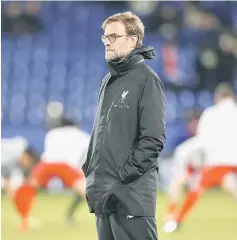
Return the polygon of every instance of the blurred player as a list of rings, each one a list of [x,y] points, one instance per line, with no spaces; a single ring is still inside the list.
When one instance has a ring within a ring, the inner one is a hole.
[[[167,191],[169,203],[165,218],[167,222],[167,220],[174,216],[175,212],[177,209],[178,201],[180,200],[184,187],[189,187],[197,176],[197,174],[200,170],[201,165],[203,164],[204,152],[199,140],[196,136],[197,128],[201,113],[199,110],[193,110],[188,113],[188,123],[187,127],[188,131],[188,139],[180,143],[176,148],[174,154],[173,160],[172,175],[173,175],[168,188],[168,193]]]
[[[54,177],[59,177],[66,187],[73,189],[81,198],[85,200],[85,180],[83,172],[78,166],[84,164],[79,162],[85,158],[89,140],[88,135],[78,129],[72,121],[63,118],[60,125],[47,132],[45,140],[45,147],[44,152],[42,155],[42,160],[33,167],[27,184],[25,184],[20,188],[16,192],[14,199],[17,209],[22,217],[23,219],[21,227],[25,231],[28,227],[28,220],[33,200],[36,194],[37,187],[38,188],[46,187],[49,181]],[[30,161],[24,163],[24,167],[30,167],[33,163]]]
[[[39,161],[39,154],[34,150],[30,147],[28,142],[25,138],[21,137],[14,137],[12,138],[5,138],[1,139],[1,185],[2,191],[6,192],[7,195],[12,196],[18,187],[22,185],[28,172],[29,172],[19,166],[30,159],[31,162],[36,163]]]
[[[57,152],[57,148],[54,148],[58,146],[58,145],[53,146],[55,141],[56,143],[57,141],[57,133],[62,131],[65,132],[65,128],[71,127],[70,128],[72,132],[73,130],[78,137],[79,138],[81,138],[80,142],[80,146],[76,146],[74,151],[75,153],[75,157],[70,157],[69,153],[64,153],[71,159],[73,167],[75,167],[81,169],[82,166],[85,161],[89,144],[90,136],[89,134],[79,129],[73,121],[67,118],[59,117],[59,118],[52,121],[51,122],[49,118],[47,122],[49,130],[50,130],[46,137],[46,143],[49,135],[52,140],[52,135],[54,135],[55,139],[53,143],[49,145],[47,150],[44,151],[48,152]],[[69,223],[75,223],[74,215],[76,210],[78,206],[81,202],[83,198],[76,192],[73,200],[67,211],[66,216],[66,222]],[[56,153],[56,160],[58,157],[58,153]],[[51,156],[47,157],[46,155],[46,158],[51,158]],[[64,137],[68,138],[68,135]],[[43,159],[45,158],[43,155]],[[54,130],[57,129],[57,131]],[[54,153],[52,154],[55,155]]]
[[[169,204],[167,212],[165,217],[165,221],[169,220],[174,217],[178,207],[178,204],[181,198],[184,189],[187,185],[191,187],[192,184],[198,176],[201,167],[202,167],[204,159],[204,152],[202,148],[201,143],[196,135],[180,144],[176,149],[174,153],[173,168],[173,176],[168,189],[168,198]]]
[[[237,154],[236,150],[237,136],[237,105],[235,100],[234,93],[230,85],[226,83],[220,83],[216,89],[215,94],[215,101],[216,105],[209,108],[204,111],[201,117],[198,128],[198,136],[201,142],[205,152],[205,167],[202,168],[198,182],[187,195],[182,207],[175,219],[170,221],[165,225],[164,230],[167,232],[173,232],[180,226],[187,214],[192,208],[204,191],[214,186],[218,186],[222,187],[235,197],[237,201],[237,183],[236,179],[237,173]]]

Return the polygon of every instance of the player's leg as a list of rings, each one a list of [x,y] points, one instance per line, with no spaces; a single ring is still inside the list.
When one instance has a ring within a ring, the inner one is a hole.
[[[197,202],[204,190],[202,187],[198,187],[200,188],[193,189],[188,191],[185,198],[180,210],[174,219],[169,221],[165,224],[163,228],[164,232],[172,232],[176,230],[181,224],[184,220],[187,215],[195,205],[196,201]]]
[[[86,200],[85,189],[86,185],[85,187],[85,181],[84,176],[82,179],[79,173],[78,176],[77,180],[73,183],[72,188],[81,198],[81,199]]]
[[[82,200],[81,196],[79,196],[76,192],[73,196],[73,200],[68,209],[67,210],[66,217],[66,221],[69,223],[74,223],[74,216],[76,211],[80,204],[81,204]]]
[[[13,200],[15,204],[16,208],[18,212],[22,218],[22,222],[21,226],[22,230],[26,230],[28,227],[28,222],[33,203],[36,196],[37,188],[42,187],[40,186],[45,186],[48,180],[47,177],[47,164],[43,163],[44,162],[40,162],[33,168],[28,180],[20,187],[17,189],[13,197]]]
[[[28,184],[23,184],[22,186],[17,189],[13,197],[13,200],[15,204],[16,209],[22,218],[21,228],[22,230],[26,230],[28,227],[28,221],[32,206],[36,194],[36,190],[32,185]]]
[[[187,216],[188,214],[193,208],[205,190],[209,188],[215,184],[218,180],[215,173],[216,172],[215,168],[205,168],[199,173],[201,174],[196,175],[196,179],[195,182],[192,187],[187,193],[180,210],[176,216],[174,220],[169,221],[164,227],[163,230],[166,232],[173,232],[180,226]]]
[[[181,224],[188,213],[194,207],[198,200],[206,189],[210,187],[213,183],[208,179],[211,179],[211,171],[209,170],[204,169],[202,170],[197,170],[196,172],[192,172],[192,176],[189,180],[188,186],[188,190],[185,196],[185,198],[181,207],[181,208],[175,218],[178,223]]]
[[[57,176],[59,176],[62,180],[65,186],[71,188],[75,193],[81,197],[81,199],[86,200],[85,189],[85,179],[83,171],[80,169],[75,168],[70,166],[70,165],[62,163],[57,165]]]
[[[230,194],[237,199],[237,167],[234,167],[232,172],[230,169],[230,172],[226,174],[223,178],[221,182],[221,187],[224,189]]]
[[[224,167],[220,166],[218,167],[208,167],[203,169],[200,176],[201,176],[196,187],[192,190],[188,192],[182,207],[175,220],[171,225],[171,227],[168,227],[166,232],[172,232],[176,230],[179,225],[183,222],[187,215],[191,210],[202,194],[205,190],[215,185],[221,185],[222,177],[226,175],[227,171],[228,170]]]
[[[167,211],[165,218],[166,221],[173,217],[176,212],[178,207],[178,203],[180,199],[184,189],[183,189],[195,171],[195,168],[192,166],[200,167],[200,163],[203,159],[203,155],[200,149],[200,142],[197,137],[193,137],[180,144],[176,149],[174,153],[174,157],[173,172],[174,172],[172,180],[168,190],[168,199],[169,203]]]
[[[78,169],[72,167],[67,164],[58,164],[57,170],[58,169],[57,175],[61,178],[65,186],[69,187],[74,191],[76,195],[74,200],[68,210],[66,216],[66,221],[70,223],[74,221],[74,216],[73,216],[76,210],[81,203],[82,201],[86,200],[85,189],[85,178],[83,173],[82,170]]]
[[[74,215],[76,210],[82,202],[86,200],[85,189],[85,178],[83,172],[80,170],[75,169],[73,173],[72,175],[71,173],[71,180],[72,184],[71,185],[76,195],[74,200],[67,213],[67,220],[72,223],[74,220]]]
[[[183,191],[184,186],[186,183],[188,179],[188,174],[185,174],[184,176],[172,179],[172,180],[169,187],[167,195],[168,199],[168,207],[165,216],[165,221],[167,221],[173,218],[176,213],[178,208],[178,204],[181,198]]]

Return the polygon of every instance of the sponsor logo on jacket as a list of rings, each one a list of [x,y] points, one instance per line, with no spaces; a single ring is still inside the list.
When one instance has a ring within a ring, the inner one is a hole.
[[[121,97],[118,103],[113,105],[115,106],[113,107],[118,108],[129,108],[129,107],[125,102],[126,99],[128,95],[129,91],[123,91],[123,94],[122,92]]]

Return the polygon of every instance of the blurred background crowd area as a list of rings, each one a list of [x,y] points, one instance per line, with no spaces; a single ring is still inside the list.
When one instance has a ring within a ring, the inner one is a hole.
[[[175,146],[195,133],[198,117],[203,109],[213,104],[213,90],[220,81],[231,82],[237,91],[237,2],[204,2],[200,1],[190,2],[131,1],[109,2],[72,2],[68,1],[54,2],[46,2],[29,1],[25,2],[2,2],[2,67],[1,99],[2,103],[2,137],[8,137],[19,135],[26,137],[39,151],[43,151],[43,143],[46,130],[46,107],[49,102],[55,102],[47,113],[52,117],[56,116],[61,111],[78,122],[82,129],[90,133],[93,124],[97,102],[97,93],[100,82],[108,70],[104,58],[104,48],[100,38],[102,34],[101,25],[104,19],[113,14],[129,10],[139,14],[146,27],[146,32],[144,44],[154,46],[156,53],[156,59],[147,62],[158,74],[165,85],[167,102],[167,142],[163,155],[167,155],[173,152]]]

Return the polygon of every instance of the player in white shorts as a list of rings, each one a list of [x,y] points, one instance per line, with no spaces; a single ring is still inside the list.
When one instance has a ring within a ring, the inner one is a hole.
[[[201,170],[199,178],[195,185],[187,195],[181,209],[175,217],[174,221],[170,221],[165,227],[165,232],[172,232],[176,230],[184,220],[188,213],[193,207],[204,191],[214,186],[218,186],[223,188],[237,199],[237,143],[237,105],[234,92],[230,85],[226,83],[222,83],[217,86],[215,93],[215,105],[205,110],[200,119],[197,134],[205,153],[205,163]]]
[[[168,204],[168,208],[165,215],[165,221],[172,219],[175,215],[178,208],[178,204],[182,196],[183,191],[185,187],[191,187],[195,181],[199,174],[200,170],[204,163],[205,158],[205,154],[200,141],[198,137],[194,136],[185,141],[176,147],[173,157],[172,175],[170,183],[168,189],[167,194],[169,203]]]

